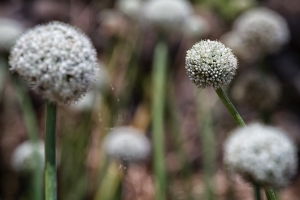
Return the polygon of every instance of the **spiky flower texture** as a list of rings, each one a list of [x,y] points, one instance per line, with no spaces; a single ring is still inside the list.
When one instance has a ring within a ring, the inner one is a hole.
[[[147,137],[140,131],[139,130],[132,127],[127,127],[123,126],[125,127],[119,127],[112,130],[106,138],[104,142],[104,147],[108,155],[113,158],[118,159],[125,162],[137,162],[145,160],[149,155],[151,150],[150,143]]]
[[[187,73],[191,81],[201,88],[205,88],[212,85],[217,90],[221,85],[225,85],[230,83],[233,77],[236,73],[236,71],[238,64],[236,57],[232,53],[231,49],[225,47],[221,42],[208,40],[202,40],[194,45],[191,49],[187,51],[186,58],[186,67]]]
[[[240,128],[234,131],[225,143],[224,150],[224,161],[231,171],[239,174],[248,181],[254,181],[265,187],[282,188],[286,187],[289,183],[291,178],[296,174],[297,166],[297,151],[295,146],[291,140],[280,130],[276,128],[259,124],[252,124],[247,127]]]
[[[83,34],[80,30],[67,24],[59,22],[50,22],[48,24],[37,26],[29,30],[18,39],[11,52],[9,63],[11,67],[10,70],[16,72],[28,82],[33,90],[44,98],[59,104],[69,104],[76,101],[92,88],[96,78],[97,63],[96,52],[88,37]]]

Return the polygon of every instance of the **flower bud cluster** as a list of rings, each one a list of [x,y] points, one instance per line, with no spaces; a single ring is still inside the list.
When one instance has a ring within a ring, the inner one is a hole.
[[[238,65],[237,60],[230,49],[225,47],[223,44],[217,41],[203,40],[194,45],[191,49],[187,51],[186,58],[186,67],[187,73],[191,81],[201,88],[205,88],[209,86],[213,86],[216,89],[223,85],[229,84],[236,73],[237,65]]]
[[[274,127],[264,126],[260,124],[251,124],[249,126],[237,129],[232,134],[226,141],[224,145],[224,161],[231,172],[239,174],[247,181],[254,181],[265,187],[280,188],[286,187],[289,183],[292,177],[296,174],[297,168],[297,151],[295,146],[291,140],[280,130]]]
[[[91,89],[96,79],[97,62],[96,51],[88,37],[84,35],[81,31],[67,24],[59,22],[52,22],[45,25],[37,26],[29,30],[18,39],[11,51],[10,59],[9,63],[11,67],[11,71],[16,72],[28,82],[33,90],[44,98],[60,104],[69,104],[76,101],[88,91]]]
[[[150,143],[148,139],[142,132],[137,129],[130,127],[120,127],[113,129],[105,139],[104,143],[104,147],[108,155],[113,158],[118,159],[125,162],[137,162],[145,160],[149,155],[151,150]]]
[[[143,13],[145,20],[159,29],[164,31],[177,30],[181,29],[187,17],[190,16],[193,11],[191,4],[187,1],[185,0],[149,0],[148,2],[144,3],[143,8]]]
[[[39,141],[39,142],[35,144],[30,141],[26,141],[24,142],[18,146],[14,152],[11,160],[13,169],[17,172],[33,172],[33,170],[37,170],[37,167],[42,170],[44,167],[45,158],[44,149],[44,143],[43,141]]]

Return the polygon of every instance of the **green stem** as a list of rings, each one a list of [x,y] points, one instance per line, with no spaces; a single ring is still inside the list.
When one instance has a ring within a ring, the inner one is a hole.
[[[240,126],[246,126],[246,125],[243,120],[242,118],[229,99],[220,86],[219,88],[215,90],[219,97],[223,103],[234,119],[236,123]]]
[[[227,109],[234,119],[237,124],[242,127],[246,126],[246,125],[242,118],[231,102],[230,100],[224,92],[221,87],[215,90],[221,100]],[[261,200],[261,196],[259,190],[260,192],[260,187],[257,183],[253,183],[254,187],[254,191],[255,199],[257,200]]]
[[[164,161],[164,128],[163,123],[164,117],[165,91],[166,78],[167,64],[167,57],[168,53],[167,46],[163,41],[159,41],[155,48],[154,61],[152,78],[153,82],[153,91],[152,95],[153,101],[152,124],[152,128],[154,147],[154,169],[156,177],[156,200],[165,200],[166,173]]]
[[[256,183],[253,183],[253,185],[255,197],[256,200],[261,200],[260,186]]]
[[[265,189],[265,193],[268,200],[276,200],[277,199],[276,196],[275,192],[271,189]]]
[[[56,162],[56,104],[47,101],[46,120],[46,129],[45,148],[46,166],[45,173],[45,199],[48,200],[57,200],[57,193]]]

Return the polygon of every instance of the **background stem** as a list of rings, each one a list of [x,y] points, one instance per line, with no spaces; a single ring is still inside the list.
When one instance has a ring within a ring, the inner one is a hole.
[[[46,114],[46,129],[45,148],[46,166],[45,173],[45,199],[48,200],[57,200],[57,188],[56,167],[56,104],[47,101]]]
[[[153,151],[154,149],[154,169],[156,177],[156,200],[165,200],[166,182],[166,175],[165,164],[164,157],[165,159],[164,150],[164,128],[163,124],[164,118],[165,95],[166,89],[165,90],[166,79],[167,59],[168,53],[167,46],[164,41],[159,41],[156,45],[155,49],[153,71],[152,77],[153,83],[153,89],[152,98],[153,102],[152,125],[152,130],[154,146]]]

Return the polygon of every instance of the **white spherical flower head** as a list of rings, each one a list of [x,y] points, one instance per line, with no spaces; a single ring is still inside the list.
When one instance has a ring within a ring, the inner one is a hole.
[[[25,141],[15,149],[11,160],[13,169],[17,172],[32,172],[38,168],[41,169],[45,168],[44,167],[45,158],[44,149],[44,143],[43,141],[39,141],[39,142],[35,144],[30,141]]]
[[[265,187],[282,188],[286,187],[289,183],[292,177],[296,174],[297,166],[297,151],[295,146],[291,140],[281,131],[275,128],[258,124],[253,124],[246,127],[238,129],[232,133],[225,143],[224,150],[224,161],[231,171],[239,174],[247,180],[250,181],[255,181]]]
[[[288,42],[290,37],[288,27],[285,19],[275,12],[267,8],[260,8],[256,8],[248,11],[243,14],[235,21],[234,25],[234,29],[239,33],[242,38],[243,42],[246,43],[247,48],[253,48],[257,51],[256,49],[260,49],[260,52],[255,53],[272,53],[277,51],[280,47]]]
[[[137,129],[130,127],[118,127],[111,131],[104,141],[104,147],[108,155],[113,158],[123,160],[121,161],[128,162],[137,162],[145,160],[149,155],[151,150],[150,143],[146,136],[141,132]]]
[[[237,65],[238,65],[237,60],[230,49],[225,47],[223,44],[217,41],[203,40],[194,45],[191,49],[187,51],[186,60],[186,67],[187,73],[191,81],[201,88],[205,88],[212,85],[217,90],[221,85],[225,85],[230,83],[233,77],[236,73]]]
[[[118,0],[117,3],[117,8],[123,13],[127,16],[134,19],[138,17],[139,16],[142,4],[142,0]]]
[[[188,1],[184,0],[150,0],[144,4],[143,9],[143,14],[145,19],[151,24],[164,31],[177,30],[181,29],[184,22],[187,17],[191,15],[192,11],[192,7]]]
[[[97,62],[96,52],[88,37],[83,34],[80,30],[67,24],[59,22],[52,22],[45,25],[37,26],[29,30],[18,39],[11,52],[9,63],[13,72],[16,72],[28,82],[33,90],[44,98],[59,104],[69,104],[77,100],[92,88],[96,78]]]
[[[0,36],[1,34],[0,41],[0,50],[3,51],[8,52],[14,44],[16,40],[22,33],[24,29],[23,25],[21,24],[17,21],[9,19],[1,18],[0,19]]]
[[[183,27],[183,31],[187,36],[192,37],[201,37],[206,35],[209,33],[210,29],[208,22],[202,17],[197,15],[191,15],[186,19]]]

